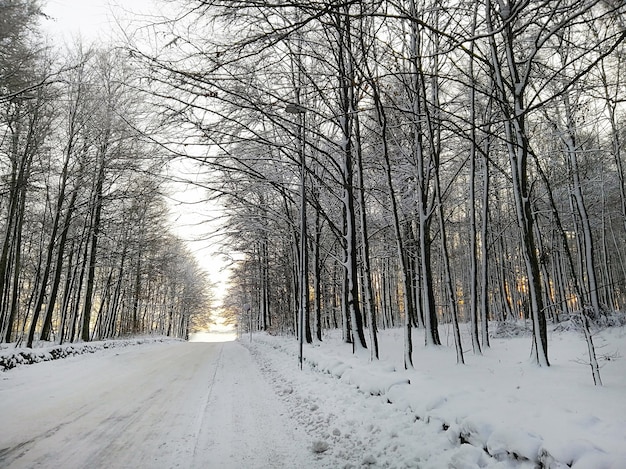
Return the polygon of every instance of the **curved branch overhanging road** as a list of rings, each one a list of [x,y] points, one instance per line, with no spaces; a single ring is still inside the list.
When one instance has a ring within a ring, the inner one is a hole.
[[[315,467],[314,457],[307,448],[306,435],[289,421],[286,409],[257,369],[246,349],[237,343],[187,343],[171,342],[105,351],[89,357],[78,357],[19,368],[0,375],[0,467],[5,468],[184,468],[270,468]]]

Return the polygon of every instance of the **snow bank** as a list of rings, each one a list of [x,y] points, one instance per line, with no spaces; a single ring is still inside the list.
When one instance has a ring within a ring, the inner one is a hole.
[[[449,446],[439,446],[440,456],[431,455],[432,467],[478,468],[489,467],[519,467],[557,469],[569,467],[580,469],[623,469],[626,465],[626,366],[623,360],[615,359],[626,346],[626,328],[619,327],[606,330],[595,337],[596,343],[608,355],[602,370],[605,387],[594,387],[588,367],[580,364],[584,359],[586,350],[583,338],[573,331],[553,333],[550,339],[551,367],[545,370],[529,362],[530,340],[523,334],[506,334],[507,338],[496,338],[482,356],[466,354],[466,366],[456,365],[453,347],[414,347],[415,370],[402,370],[402,330],[383,331],[380,335],[381,360],[372,363],[352,355],[350,345],[342,343],[336,332],[329,334],[323,342],[305,346],[305,373],[321,374],[356,391],[366,401],[379,398],[401,414],[410,416],[412,424],[423,423],[444,436]],[[293,339],[257,334],[249,347],[262,357],[282,364],[280,370],[288,380],[299,380],[297,368],[297,343]],[[417,449],[405,448],[393,457],[384,455],[395,445],[393,435],[372,458],[377,461],[376,467],[406,467],[400,461],[413,461],[411,452],[420,453]],[[359,417],[367,425],[380,426],[380,416]],[[340,388],[334,387],[335,400],[342,402]],[[367,412],[368,403],[360,403],[358,412]],[[442,327],[441,336],[445,338],[447,331]],[[316,384],[318,394],[323,390]],[[386,456],[388,464],[381,464]]]
[[[139,337],[137,338],[101,341],[85,343],[73,343],[61,345],[46,345],[31,349],[29,348],[8,348],[0,349],[0,371],[4,372],[20,365],[27,365],[95,352],[104,349],[124,347],[149,343],[172,341],[179,340],[166,337]]]

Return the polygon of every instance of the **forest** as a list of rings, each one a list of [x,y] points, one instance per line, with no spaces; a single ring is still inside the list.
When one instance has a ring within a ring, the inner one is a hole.
[[[41,2],[30,0],[0,1],[0,341],[33,348],[34,341],[75,342],[148,334],[186,338],[193,317],[206,315],[210,293],[205,275],[181,239],[173,235],[169,225],[165,172],[170,157],[153,140],[149,106],[134,90],[141,79],[121,48],[86,46],[78,39],[64,50],[49,43],[40,26],[46,19]]]
[[[439,325],[450,324],[460,364],[467,349],[479,353],[489,346],[491,328],[522,320],[532,327],[532,358],[539,366],[549,366],[548,326],[569,320],[585,333],[593,369],[593,329],[623,321],[626,283],[626,184],[623,165],[626,55],[626,6],[620,0],[378,0],[282,1],[196,0],[164,2],[162,16],[147,17],[125,32],[123,44],[105,51],[78,47],[57,57],[32,41],[38,2],[22,0],[3,4],[0,47],[2,200],[2,246],[0,254],[2,341],[43,339],[78,340],[155,331],[184,334],[188,319],[208,301],[196,264],[180,241],[167,234],[164,201],[167,161],[178,158],[193,159],[203,171],[207,202],[221,207],[220,228],[212,235],[230,261],[231,279],[223,310],[241,329],[299,336],[302,342],[322,341],[324,330],[339,329],[356,352],[378,357],[377,331],[382,328],[403,328],[405,368],[412,366],[415,337],[429,346],[440,346]],[[460,328],[468,328],[470,344],[461,343]]]

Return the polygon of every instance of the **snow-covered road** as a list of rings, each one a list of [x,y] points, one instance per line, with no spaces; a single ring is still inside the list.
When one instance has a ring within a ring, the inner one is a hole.
[[[253,467],[258,468],[315,467],[314,454],[301,450],[308,445],[306,435],[289,420],[284,406],[261,375],[246,349],[237,343],[191,343],[172,342],[104,351],[87,358],[78,357],[21,368],[0,376],[0,467],[7,468],[226,468]]]

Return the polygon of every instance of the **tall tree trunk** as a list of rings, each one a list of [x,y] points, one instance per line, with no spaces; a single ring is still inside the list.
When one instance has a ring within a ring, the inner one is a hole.
[[[486,0],[487,22],[491,50],[492,68],[495,73],[495,81],[498,93],[498,101],[505,116],[504,124],[511,174],[512,189],[515,203],[516,215],[521,240],[520,249],[524,263],[533,329],[533,350],[536,363],[542,366],[549,366],[548,354],[547,331],[540,274],[540,268],[534,235],[533,225],[535,221],[532,209],[528,169],[529,144],[526,132],[526,120],[524,96],[528,83],[527,78],[520,75],[515,57],[516,50],[512,19],[504,16],[501,30],[506,59],[506,65],[510,79],[514,85],[512,89],[505,82],[496,44],[492,17],[492,0]]]
[[[592,375],[595,385],[601,386],[602,382],[599,369],[587,314],[586,315],[583,290],[575,269],[573,257],[567,239],[567,234],[562,224],[553,196],[552,188],[546,175],[538,161],[537,165],[538,171],[546,187],[555,226],[567,264],[572,274],[572,281],[574,288],[574,293],[580,308],[580,318],[584,336],[587,344],[587,348]]]
[[[477,233],[478,235],[476,216],[476,167],[478,148],[477,125],[476,94],[476,83],[474,67],[475,63],[474,51],[475,49],[475,40],[470,43],[469,56],[469,75],[471,80],[470,87],[470,153],[469,160],[470,164],[469,175],[469,201],[470,231],[469,235],[470,245],[470,251],[469,255],[470,261],[470,303],[469,307],[470,323],[470,333],[473,350],[475,354],[482,354],[479,338],[478,323],[478,308],[479,304],[478,289],[478,262]],[[477,18],[479,3],[476,2],[473,14],[471,36],[475,37]],[[485,279],[483,276],[483,283]]]
[[[11,176],[9,186],[8,210],[2,246],[0,253],[0,311],[6,328],[2,337],[5,342],[11,342],[13,338],[13,332],[17,311],[18,282],[20,271],[21,239],[26,193],[30,172],[33,145],[29,140],[32,136],[32,129],[23,130],[24,122],[27,111],[22,103],[17,103],[11,116],[8,125],[11,140],[10,147]],[[26,140],[26,145],[21,141]]]
[[[457,302],[453,283],[449,258],[449,252],[447,244],[447,237],[443,209],[443,201],[441,195],[441,190],[438,171],[436,169],[435,180],[435,189],[437,201],[437,208],[439,223],[441,250],[441,255],[444,269],[443,273],[446,293],[451,316],[456,354],[458,364],[464,364],[464,359],[458,321]]]
[[[572,111],[569,97],[569,93],[565,92],[563,96],[567,129],[563,136],[566,153],[569,161],[573,196],[583,234],[584,262],[585,276],[590,302],[595,314],[600,314],[601,310],[598,292],[598,284],[595,266],[595,260],[594,241],[589,217],[585,203],[584,198],[578,165],[578,153],[576,141],[576,129],[575,118]]]
[[[432,217],[434,210],[432,199],[432,155],[427,153],[425,146],[425,132],[423,119],[427,112],[427,104],[425,76],[422,61],[422,38],[418,20],[420,15],[414,0],[409,0],[410,34],[410,57],[409,61],[412,80],[409,91],[411,98],[411,111],[413,132],[412,153],[417,172],[417,185],[416,189],[417,197],[418,223],[419,268],[420,276],[421,313],[424,319],[425,343],[428,346],[441,344],[438,331],[438,323],[435,304],[431,251],[432,247],[431,228]],[[432,146],[437,143],[431,140]],[[432,127],[427,130],[432,132]]]
[[[407,264],[409,260],[406,255],[405,251],[400,219],[392,177],[390,155],[387,136],[387,129],[388,123],[384,107],[376,83],[372,83],[372,86],[377,118],[381,134],[381,144],[387,192],[391,206],[390,210],[392,215],[397,257],[400,264],[400,278],[403,291],[404,327],[404,363],[405,369],[413,368],[412,351],[413,347],[412,342],[412,334],[411,313],[414,309],[411,292],[412,286],[409,277]]]
[[[368,327],[370,342],[370,360],[379,360],[377,330],[377,315],[373,298],[373,293],[369,242],[367,226],[367,210],[365,196],[365,184],[363,172],[362,149],[360,143],[361,138],[359,117],[357,113],[355,117],[355,135],[357,162],[357,179],[359,183],[358,196],[360,211],[361,254],[363,273],[363,301]]]
[[[490,142],[490,132],[488,127],[485,133],[485,141],[483,149],[482,168],[482,215],[481,232],[480,276],[481,280],[480,303],[481,335],[483,348],[490,347],[489,334],[489,296],[490,292],[489,287],[489,260],[490,244],[488,239],[490,219],[489,210],[490,177],[489,166]],[[490,119],[491,109],[491,101],[490,101],[487,114],[487,123]]]
[[[356,111],[353,107],[354,99],[355,76],[353,64],[351,38],[352,40],[350,6],[345,4],[342,11],[336,14],[339,49],[338,53],[340,106],[342,114],[340,118],[340,126],[342,134],[342,140],[341,144],[342,156],[341,166],[343,190],[342,199],[345,217],[344,236],[344,260],[347,316],[349,316],[352,339],[355,352],[368,348],[364,334],[358,282],[358,264],[356,226],[357,218],[355,208],[353,154],[354,126],[354,115]]]
[[[87,342],[90,340],[90,328],[95,280],[97,251],[101,225],[101,221],[103,198],[103,190],[105,174],[105,165],[106,145],[100,149],[99,160],[99,169],[93,196],[92,219],[90,228],[89,255],[87,262],[87,279],[82,318],[81,337],[82,341]]]
[[[322,266],[320,250],[321,236],[321,232],[322,228],[321,223],[321,216],[319,210],[315,209],[315,217],[313,239],[313,247],[312,251],[313,255],[313,287],[315,295],[313,309],[314,307],[315,327],[315,336],[318,341],[322,341],[322,331],[323,327],[322,320],[322,297],[321,284]]]

